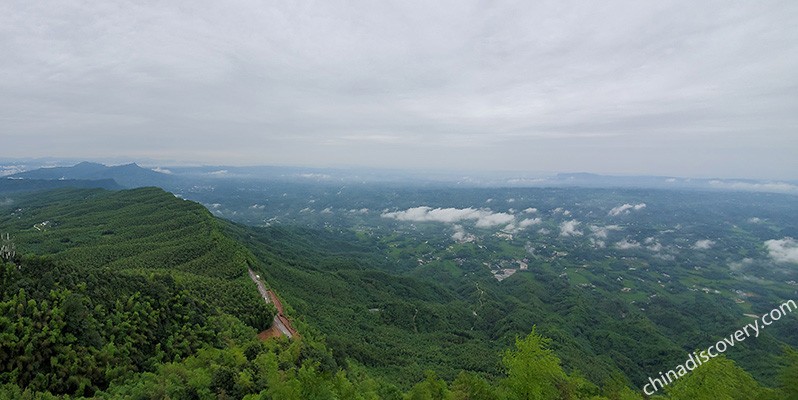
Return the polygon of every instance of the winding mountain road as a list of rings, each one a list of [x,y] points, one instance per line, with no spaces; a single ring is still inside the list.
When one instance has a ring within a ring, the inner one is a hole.
[[[267,304],[273,304],[277,310],[277,313],[274,317],[273,322],[273,326],[259,335],[260,337],[265,338],[276,336],[274,330],[275,329],[281,334],[291,339],[299,334],[292,326],[289,319],[284,314],[284,310],[281,302],[277,296],[272,291],[268,290],[257,274],[252,270],[248,268],[248,272],[250,277],[256,285],[261,296]]]

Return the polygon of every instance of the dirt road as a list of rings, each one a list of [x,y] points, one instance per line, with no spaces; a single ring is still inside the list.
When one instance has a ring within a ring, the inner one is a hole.
[[[283,306],[280,300],[273,291],[268,290],[257,274],[253,270],[248,269],[249,276],[257,286],[259,292],[266,303],[274,305],[277,310],[277,313],[273,320],[273,326],[269,329],[260,333],[259,335],[262,339],[282,335],[291,338],[298,336],[298,333],[292,326],[289,319],[285,316]]]

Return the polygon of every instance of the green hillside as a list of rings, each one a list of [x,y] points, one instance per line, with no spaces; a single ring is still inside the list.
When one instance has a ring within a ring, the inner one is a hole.
[[[441,259],[440,269],[408,268],[391,256],[391,247],[353,233],[286,228],[249,228],[214,218],[204,207],[152,187],[125,191],[71,189],[8,195],[0,208],[0,232],[11,234],[18,255],[0,268],[0,399],[68,397],[166,399],[640,399],[641,363],[680,359],[684,355],[657,324],[639,316],[617,319],[618,303],[563,286],[549,273],[516,277],[504,291],[485,269],[465,264],[454,268]],[[765,359],[782,390],[765,389],[731,360],[721,356],[664,391],[672,399],[730,398],[791,399],[798,357],[789,349],[783,359]],[[270,325],[275,310],[263,302],[247,274],[247,267],[254,269],[284,300],[302,338],[259,341],[255,335]],[[710,380],[724,387],[724,395],[704,383]],[[780,344],[770,339],[760,338],[768,350]]]
[[[217,343],[223,328],[261,330],[269,327],[275,310],[263,302],[245,271],[250,260],[247,251],[219,232],[219,223],[201,206],[175,197],[159,189],[146,188],[129,191],[78,190],[68,189],[13,197],[4,208],[0,220],[0,231],[11,233],[19,255],[18,266],[4,264],[0,292],[7,312],[16,308],[16,316],[3,320],[4,340],[0,346],[5,364],[0,369],[3,377],[35,389],[49,389],[55,393],[92,393],[129,373],[151,370],[157,363],[191,355],[205,344]],[[52,361],[66,348],[74,350],[79,360]],[[49,329],[37,333],[42,324]]]
[[[620,290],[586,290],[559,277],[560,272],[541,264],[532,274],[518,274],[500,283],[481,265],[461,261],[465,254],[454,248],[444,252],[440,259],[421,266],[409,266],[391,255],[392,248],[370,238],[353,234],[292,228],[235,228],[230,233],[248,246],[266,266],[263,273],[308,324],[324,333],[339,363],[354,362],[405,388],[424,378],[425,370],[435,370],[443,379],[454,380],[462,369],[477,373],[491,381],[501,380],[505,373],[500,351],[512,346],[517,336],[525,336],[535,324],[539,333],[554,340],[551,345],[569,373],[576,373],[598,386],[617,379],[629,386],[643,385],[652,371],[683,362],[688,352],[738,329],[739,320],[733,302],[701,292],[685,291],[653,299],[646,314],[625,300]],[[775,386],[785,343],[778,338],[792,338],[797,320],[790,315],[756,339],[733,348],[727,353],[763,382]],[[610,285],[606,278],[594,276],[595,285]]]

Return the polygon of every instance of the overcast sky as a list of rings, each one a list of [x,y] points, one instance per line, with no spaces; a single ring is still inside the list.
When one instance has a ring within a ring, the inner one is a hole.
[[[0,157],[152,158],[166,162],[245,165],[357,166],[483,170],[570,171],[710,177],[798,178],[798,1],[463,1],[157,1],[4,1],[0,4]]]

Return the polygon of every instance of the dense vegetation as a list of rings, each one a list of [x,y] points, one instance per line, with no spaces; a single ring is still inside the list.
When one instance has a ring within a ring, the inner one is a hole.
[[[220,233],[217,222],[201,206],[178,199],[158,189],[140,189],[126,192],[110,192],[98,190],[65,190],[17,196],[0,219],[1,231],[14,233],[18,253],[28,255],[3,265],[0,271],[0,353],[3,363],[0,367],[1,379],[32,390],[91,395],[134,373],[153,370],[159,363],[186,358],[205,345],[223,346],[219,333],[229,324],[260,330],[270,326],[275,311],[260,299],[246,273],[249,253]]]
[[[645,313],[622,299],[617,288],[586,290],[561,278],[557,269],[539,269],[534,274],[520,273],[500,283],[480,264],[457,263],[453,254],[423,268],[403,269],[402,264],[386,261],[380,254],[379,244],[353,236],[286,228],[265,228],[238,232],[239,239],[250,246],[258,257],[268,265],[263,273],[309,324],[324,332],[338,363],[357,362],[380,376],[406,387],[423,378],[427,369],[434,369],[442,378],[453,380],[463,368],[493,381],[505,375],[499,352],[512,345],[516,336],[526,334],[536,323],[541,334],[553,339],[552,347],[562,359],[566,369],[597,385],[620,379],[624,385],[643,385],[650,374],[682,362],[689,349],[705,346],[739,328],[740,320],[735,303],[709,293],[686,291],[650,301]],[[744,343],[728,353],[754,367],[775,385],[784,345],[782,338],[794,339],[796,320],[791,316],[755,340]]]
[[[641,399],[639,388],[651,372],[684,361],[684,342],[697,332],[667,326],[675,321],[686,326],[709,314],[715,318],[701,321],[696,347],[705,339],[737,329],[737,310],[722,298],[688,291],[648,303],[653,312],[643,313],[604,290],[586,291],[562,279],[556,266],[543,266],[534,274],[517,274],[499,283],[481,263],[467,261],[474,249],[445,245],[436,254],[441,258],[421,265],[413,258],[436,249],[434,240],[397,253],[393,240],[346,231],[291,228],[250,228],[216,219],[198,204],[180,199],[156,188],[117,192],[65,189],[43,193],[9,195],[0,210],[0,232],[12,232],[19,255],[0,269],[0,399],[57,396],[115,398],[394,399]],[[794,316],[741,351],[717,359],[666,388],[663,399],[793,399],[797,395],[798,357],[781,341],[795,325]],[[284,300],[303,337],[259,342],[256,333],[269,326],[275,310],[263,302],[246,274],[247,266],[259,272]],[[738,358],[756,367],[756,356],[772,378],[765,388],[730,359]],[[695,319],[691,320],[673,308],[691,307]]]
[[[798,237],[798,204],[794,196],[762,193],[684,191],[640,189],[442,188],[378,185],[324,185],[219,181],[215,187],[189,194],[207,204],[214,214],[262,227],[236,235],[263,260],[270,260],[269,280],[309,322],[327,334],[333,347],[397,381],[413,382],[431,367],[450,380],[463,365],[489,376],[500,370],[499,357],[473,356],[496,353],[535,325],[550,338],[567,367],[579,371],[597,385],[618,372],[635,385],[641,385],[651,373],[680,361],[688,350],[706,346],[752,321],[750,315],[760,315],[787,300],[798,298],[796,264],[773,261],[764,245],[767,240]],[[798,346],[798,318],[782,320],[761,337],[733,349],[728,355],[764,384],[775,385],[782,345]],[[397,221],[384,214],[420,206],[510,214],[517,222],[525,218],[537,220],[530,229],[481,226],[469,220],[452,223],[419,220]],[[492,276],[502,268],[517,267],[520,260],[530,267],[500,282]],[[612,208],[642,204],[646,207],[611,216]],[[465,243],[452,239],[458,229],[475,239]],[[560,230],[565,223],[575,224],[575,235],[563,235]]]
[[[64,179],[22,179],[0,178],[0,193],[34,191],[38,191],[61,188],[99,188],[111,190],[122,188],[112,179],[92,180]]]

